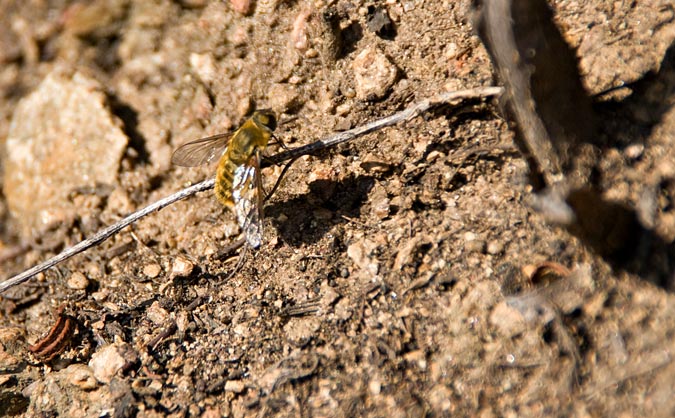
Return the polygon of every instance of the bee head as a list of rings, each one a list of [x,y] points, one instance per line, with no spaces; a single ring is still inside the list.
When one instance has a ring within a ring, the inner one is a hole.
[[[253,118],[257,124],[270,130],[270,131],[274,131],[277,126],[277,121],[274,112],[268,109],[262,109],[264,110],[259,110],[254,113]]]

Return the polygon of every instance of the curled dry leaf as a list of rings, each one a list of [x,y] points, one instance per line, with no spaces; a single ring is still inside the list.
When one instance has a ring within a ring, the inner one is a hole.
[[[75,319],[69,315],[65,314],[65,306],[62,305],[57,312],[57,321],[46,336],[27,348],[33,353],[37,358],[44,362],[48,362],[64,351],[77,331],[77,327]]]

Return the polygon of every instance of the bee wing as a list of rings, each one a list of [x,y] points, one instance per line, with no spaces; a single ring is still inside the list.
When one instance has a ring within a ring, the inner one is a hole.
[[[234,211],[237,217],[238,222],[250,246],[257,249],[262,243],[262,210],[263,206],[262,193],[262,185],[260,171],[260,156],[257,151],[249,160],[248,162],[240,166],[235,170],[232,188],[233,188]]]
[[[227,132],[229,133],[220,134],[200,139],[184,144],[175,150],[171,160],[173,164],[186,167],[197,166],[211,162],[215,158],[220,156],[226,148],[235,132]]]

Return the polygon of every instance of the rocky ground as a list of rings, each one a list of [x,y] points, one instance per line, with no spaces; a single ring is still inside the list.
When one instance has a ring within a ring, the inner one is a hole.
[[[260,249],[222,254],[240,234],[236,219],[207,191],[142,219],[105,242],[0,296],[0,415],[33,416],[477,416],[673,416],[675,308],[671,282],[652,280],[652,259],[633,269],[622,269],[532,208],[527,164],[513,143],[513,134],[494,100],[436,111],[295,162],[265,206],[264,241]],[[271,108],[281,116],[277,137],[292,148],[397,112],[413,103],[442,92],[496,84],[491,58],[474,32],[471,1],[367,0],[299,1],[261,0],[204,1],[66,0],[21,2],[0,0],[0,125],[2,193],[0,197],[0,279],[16,274],[144,206],[214,174],[215,166],[188,168],[171,166],[172,150],[187,141],[233,129],[254,108]],[[667,246],[675,239],[675,10],[668,0],[551,2],[564,40],[576,49],[583,83],[599,110],[603,144],[597,157],[605,198],[653,216],[640,220]],[[269,191],[283,168],[263,169],[265,188]]]

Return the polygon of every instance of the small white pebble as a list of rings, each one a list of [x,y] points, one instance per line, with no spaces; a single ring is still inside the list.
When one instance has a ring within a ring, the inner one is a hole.
[[[504,246],[502,242],[500,241],[495,240],[488,243],[486,250],[488,254],[495,255],[501,254],[504,250]]]
[[[102,383],[109,383],[116,374],[124,367],[127,362],[122,355],[120,347],[112,344],[103,347],[93,354],[91,359],[88,364],[97,380]]]
[[[639,143],[635,144],[632,144],[628,146],[624,149],[624,153],[626,157],[632,160],[633,160],[637,159],[641,157],[644,151],[644,145]]]
[[[192,70],[196,73],[202,82],[207,84],[213,82],[217,76],[217,72],[213,58],[213,56],[209,54],[202,54],[192,53],[189,57],[190,66]]]
[[[469,231],[464,234],[464,240],[467,241],[467,242],[476,240],[477,237],[475,233]]]
[[[194,264],[190,261],[182,257],[178,257],[173,260],[171,274],[172,277],[183,277],[187,276],[191,274],[194,268]]]
[[[368,386],[370,391],[372,395],[379,395],[381,391],[381,384],[382,383],[377,380],[373,380],[369,382]]]

